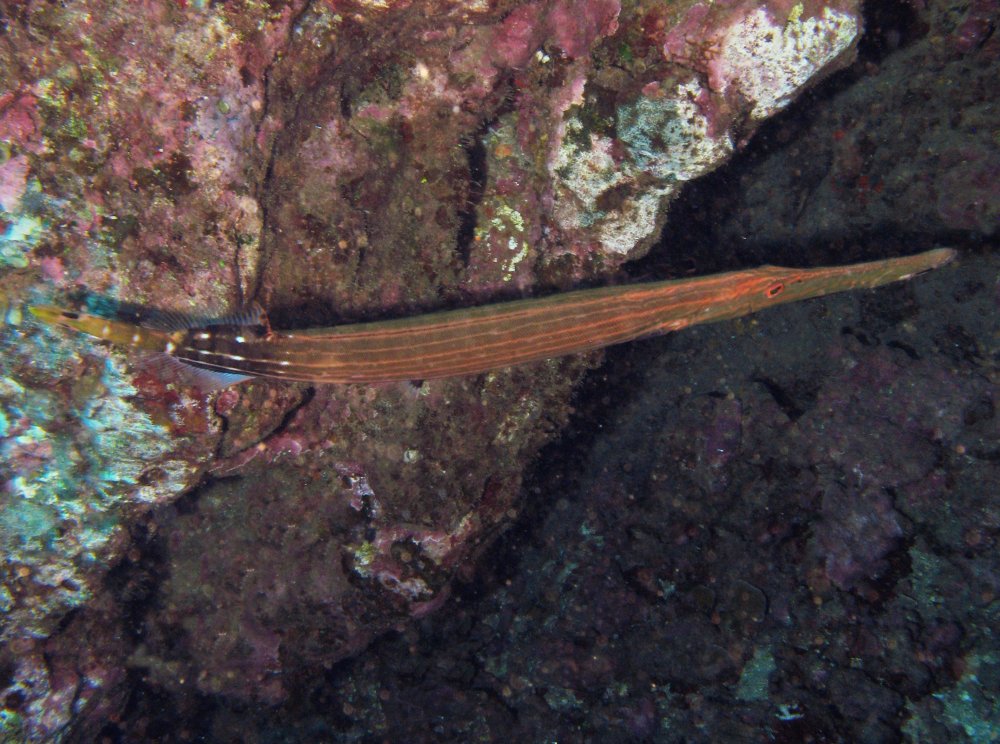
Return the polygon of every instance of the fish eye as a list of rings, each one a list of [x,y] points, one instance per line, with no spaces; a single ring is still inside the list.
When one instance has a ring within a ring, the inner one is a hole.
[[[72,311],[66,310],[62,310],[61,314],[64,319],[71,320],[78,320],[80,317],[79,313]]]
[[[784,283],[778,282],[767,289],[766,293],[766,297],[771,298],[775,297],[779,294],[784,290]]]

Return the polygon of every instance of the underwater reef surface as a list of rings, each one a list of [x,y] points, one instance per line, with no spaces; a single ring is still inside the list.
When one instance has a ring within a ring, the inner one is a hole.
[[[1000,667],[994,638],[1000,611],[1000,535],[997,305],[1000,300],[1000,256],[969,253],[955,266],[883,292],[833,297],[609,351],[610,362],[584,384],[563,439],[545,449],[526,485],[531,500],[517,523],[441,611],[400,629],[311,681],[295,699],[265,710],[217,697],[176,696],[164,715],[161,685],[143,685],[123,731],[161,741],[545,741],[656,742],[723,741],[982,742],[997,737]],[[181,711],[188,739],[176,738],[171,718]]]
[[[609,363],[586,378],[562,437],[536,460],[516,526],[457,584],[450,603],[309,681],[288,702],[259,710],[220,696],[167,695],[162,684],[138,682],[124,723],[107,731],[163,740],[455,741],[513,739],[533,741],[987,741],[997,738],[1000,673],[996,651],[1000,471],[997,405],[1000,273],[996,250],[997,181],[974,176],[996,156],[1000,113],[995,101],[1000,38],[991,31],[996,4],[872,4],[858,63],[757,133],[744,158],[687,188],[672,210],[660,248],[636,266],[637,276],[708,272],[765,261],[817,263],[865,257],[873,251],[911,252],[944,242],[965,249],[959,264],[885,291],[825,299],[612,350]],[[978,155],[968,158],[936,157],[959,146]],[[845,151],[857,176],[843,181]]]
[[[7,740],[184,740],[232,730],[248,741],[268,723],[246,713],[263,702],[283,716],[310,699],[319,735],[350,738],[400,729],[426,702],[404,697],[394,714],[392,692],[336,665],[388,630],[409,627],[447,604],[455,574],[470,578],[477,555],[544,495],[521,491],[524,470],[572,413],[571,390],[597,356],[573,358],[458,380],[375,386],[242,385],[212,396],[166,379],[131,356],[20,318],[23,302],[51,301],[109,311],[118,301],[209,315],[259,300],[276,326],[297,327],[420,312],[597,281],[654,245],[681,186],[729,161],[762,123],[816,81],[853,61],[862,22],[854,2],[619,3],[615,0],[531,2],[148,2],[8,2],[0,11],[0,291],[8,303],[0,338],[0,534],[4,551],[0,664]],[[799,497],[828,521],[803,550],[828,591],[852,596],[885,572],[909,529],[894,498],[877,492],[862,512],[831,476],[829,495]],[[967,9],[928,5],[895,44],[931,47],[908,66],[996,68],[993,4],[979,0]],[[960,156],[920,161],[939,170],[927,243],[942,220],[952,237],[990,235],[996,180]],[[939,117],[942,135],[965,120],[972,144],[995,155],[995,123],[974,93],[929,76],[927,92],[966,98],[961,110],[979,118]],[[568,678],[522,694],[533,704],[573,720],[576,690],[588,709],[597,688]],[[849,188],[876,187],[864,169],[873,146],[849,129],[840,172]],[[746,424],[737,397],[704,414],[727,443]],[[724,476],[709,468],[694,482],[720,500],[729,490]],[[886,463],[871,488],[912,483]],[[957,408],[982,390],[958,370]],[[509,682],[480,687],[494,702],[509,699]],[[835,261],[853,258],[851,247],[832,242],[829,229]],[[732,651],[733,676],[745,661],[746,648]],[[815,419],[802,437],[812,442],[825,424]],[[991,545],[994,527],[984,518],[981,539]],[[452,709],[457,726],[480,720]],[[721,222],[728,209],[709,210],[706,221]],[[695,429],[694,410],[673,419]],[[947,386],[926,369],[932,393]],[[853,522],[867,525],[866,539],[854,537]],[[849,162],[856,141],[862,166]],[[991,120],[993,140],[979,136]]]
[[[262,710],[220,696],[166,695],[161,684],[138,683],[125,722],[107,730],[162,740],[337,741],[734,741],[981,742],[999,737],[1000,661],[997,657],[1000,513],[1000,375],[1000,263],[996,250],[997,181],[976,176],[1000,151],[996,81],[1000,54],[996,5],[935,3],[870,7],[859,63],[759,131],[743,158],[686,189],[671,211],[661,249],[637,263],[636,275],[711,271],[763,261],[821,263],[883,250],[910,252],[945,243],[965,249],[958,264],[884,291],[832,297],[610,350],[609,363],[587,376],[561,438],[543,450],[525,483],[526,499],[513,528],[462,579],[441,611],[405,625],[307,683],[287,702]],[[855,161],[855,177],[844,179],[843,157]],[[976,157],[937,157],[957,147]]]

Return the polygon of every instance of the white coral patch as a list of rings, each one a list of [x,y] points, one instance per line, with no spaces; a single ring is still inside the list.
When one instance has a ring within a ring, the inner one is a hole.
[[[586,205],[592,206],[597,198],[607,190],[626,180],[626,174],[619,169],[619,165],[611,155],[613,142],[610,138],[588,135],[590,143],[589,149],[584,150],[566,142],[566,136],[574,138],[581,136],[583,125],[578,118],[574,117],[566,122],[563,142],[556,156],[553,167],[565,186]]]
[[[750,116],[758,120],[766,118],[787,105],[811,77],[849,48],[859,34],[859,22],[856,16],[825,7],[820,17],[800,19],[801,6],[797,6],[785,22],[774,19],[766,9],[759,8],[728,30],[721,42],[719,59],[713,66],[713,86],[724,91],[731,85],[736,86],[744,96],[755,104]]]
[[[627,146],[634,162],[641,171],[667,181],[686,181],[700,176],[721,163],[732,151],[732,145],[728,137],[714,138],[709,135],[709,122],[695,103],[703,91],[698,84],[693,81],[678,85],[675,96],[661,99],[642,97],[632,104],[624,107],[619,115],[618,136]]]
[[[650,189],[623,203],[618,211],[609,214],[600,225],[597,233],[602,246],[610,252],[625,255],[641,241],[647,238],[656,228],[658,211],[663,200],[673,196],[679,187],[671,185],[662,189]]]
[[[695,178],[716,167],[731,154],[733,147],[728,136],[714,137],[709,134],[709,122],[696,104],[703,91],[695,81],[679,84],[673,96],[661,98],[642,98],[620,109],[617,124],[618,139],[627,157],[613,157],[614,142],[609,137],[589,135],[590,148],[579,147],[583,125],[577,117],[570,118],[564,126],[571,141],[563,141],[553,166],[559,185],[554,214],[566,229],[593,228],[607,252],[626,254],[657,229],[658,215],[665,202],[676,193],[681,182]],[[602,195],[607,205],[601,205]]]

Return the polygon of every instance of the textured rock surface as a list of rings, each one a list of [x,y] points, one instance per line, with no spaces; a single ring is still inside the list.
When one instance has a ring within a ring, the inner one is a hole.
[[[128,717],[110,732],[170,741],[182,719],[186,738],[453,741],[511,739],[535,741],[986,741],[997,738],[1000,673],[996,652],[998,503],[998,263],[988,229],[944,222],[932,197],[882,202],[876,223],[857,195],[825,187],[836,129],[811,126],[833,120],[861,135],[879,124],[840,104],[863,99],[902,130],[865,141],[865,158],[902,170],[912,166],[913,147],[937,120],[940,142],[977,140],[987,153],[998,128],[994,88],[975,83],[998,79],[994,3],[872,4],[861,61],[809,105],[759,131],[748,157],[685,192],[666,227],[666,267],[645,262],[638,273],[708,272],[761,261],[819,263],[883,252],[911,252],[943,241],[965,249],[957,266],[877,293],[827,299],[612,351],[610,364],[589,379],[561,445],[543,451],[517,528],[470,583],[460,583],[444,611],[419,620],[313,680],[309,705],[278,705],[249,716],[244,705],[183,694],[172,696],[165,716],[163,686],[137,684]],[[927,156],[909,184],[959,183],[977,161]],[[962,203],[975,215],[996,213],[995,191],[972,189]],[[893,94],[907,81],[922,81],[932,96]],[[817,181],[795,181],[795,170],[816,175]],[[972,117],[976,131],[956,126]]]
[[[596,279],[649,247],[680,183],[720,165],[755,127],[807,84],[850,60],[860,23],[853,3],[618,4],[617,0],[476,3],[196,2],[82,0],[68,3],[14,2],[0,7],[0,290],[8,300],[0,373],[3,581],[2,668],[10,736],[54,737],[74,720],[83,739],[114,709],[127,663],[170,688],[271,701],[396,623],[433,610],[447,597],[450,575],[517,514],[521,470],[568,414],[568,394],[589,360],[575,359],[455,381],[378,387],[323,388],[250,384],[212,399],[162,378],[127,355],[19,319],[23,302],[57,301],[113,311],[119,301],[199,313],[223,311],[255,299],[269,307],[275,324],[294,326],[408,313]],[[139,607],[158,611],[140,623]]]
[[[997,132],[996,81],[1000,39],[983,28],[995,28],[1000,9],[997,3],[981,0],[968,4],[936,2],[884,7],[872,20],[866,65],[854,71],[859,83],[844,89],[807,120],[795,120],[771,133],[773,154],[743,171],[744,193],[723,218],[719,238],[733,242],[751,236],[762,242],[809,244],[814,241],[836,239],[848,224],[853,230],[888,231],[917,238],[924,233],[996,236],[1000,218],[1000,145]]]
[[[395,741],[653,741],[730,740],[849,741],[984,741],[996,734],[998,682],[995,637],[1000,590],[997,543],[1000,532],[997,394],[997,257],[965,255],[959,264],[889,290],[820,300],[613,351],[603,373],[592,376],[560,447],[547,448],[529,485],[532,499],[516,529],[440,612],[411,625],[312,681],[310,703],[281,705],[247,716],[244,707],[217,699],[200,707],[194,696],[176,696],[170,716],[157,716],[162,686],[143,687],[125,730],[139,737],[168,738],[173,714],[181,710],[194,738],[243,740],[259,734],[279,740],[382,738]]]

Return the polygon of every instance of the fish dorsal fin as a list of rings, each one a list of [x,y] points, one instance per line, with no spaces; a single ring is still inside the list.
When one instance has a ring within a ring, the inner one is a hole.
[[[255,302],[246,308],[231,314],[217,318],[202,319],[201,325],[206,326],[261,326],[268,330],[270,329],[268,319],[266,313],[258,303]]]
[[[169,331],[188,330],[198,328],[224,326],[242,327],[247,326],[262,327],[267,331],[271,330],[266,314],[259,304],[254,303],[244,309],[227,315],[215,317],[191,315],[176,311],[145,308],[124,308],[118,312],[119,317],[124,317],[142,326],[158,330]]]

